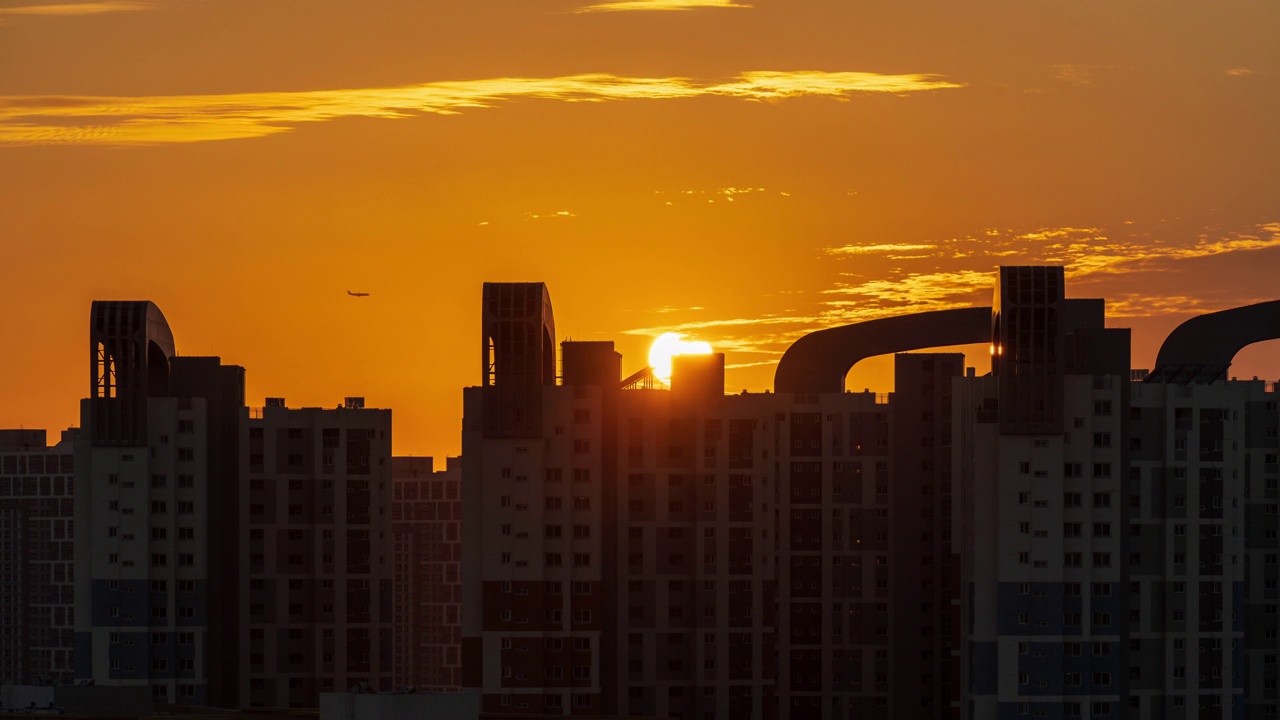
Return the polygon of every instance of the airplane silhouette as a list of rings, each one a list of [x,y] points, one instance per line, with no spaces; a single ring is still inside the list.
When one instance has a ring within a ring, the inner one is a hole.
[[[365,297],[370,295],[366,292],[353,292],[348,289],[347,294],[354,297]]]

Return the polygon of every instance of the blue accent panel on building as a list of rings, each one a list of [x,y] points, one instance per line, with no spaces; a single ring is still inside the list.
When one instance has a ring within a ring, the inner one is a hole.
[[[1094,595],[1091,599],[1091,615],[1087,620],[1094,634],[1109,635],[1119,634],[1123,619],[1120,616],[1120,603],[1116,588],[1112,585],[1112,595],[1108,596]],[[1093,625],[1093,616],[1103,612],[1110,616],[1111,622],[1107,625]]]
[[[1090,619],[1084,615],[1083,610],[1084,605],[1083,598],[1076,596],[1063,598],[1063,613],[1062,636],[1080,636],[1085,634],[1085,630]],[[1067,624],[1065,617],[1069,614],[1079,621],[1078,623]]]
[[[196,646],[193,644],[177,644],[175,656],[179,659],[189,659],[193,661],[192,666],[192,670],[180,671],[175,671],[174,676],[179,679],[192,679],[196,677],[195,668],[199,663],[195,662],[197,658]],[[200,633],[193,633],[198,637]]]
[[[1018,673],[1027,673],[1033,680],[1046,682],[1044,687],[1037,687],[1034,682],[1030,685],[1019,688],[1019,694],[1036,695],[1059,695],[1063,676],[1063,644],[1056,642],[1028,642],[1028,653],[1019,654]]]
[[[208,621],[207,588],[207,580],[194,580],[194,592],[175,592],[175,601],[178,609],[175,618],[175,625],[182,628],[206,626]],[[193,617],[184,617],[182,608],[193,608]]]
[[[146,627],[150,620],[149,591],[148,580],[124,580],[114,581],[94,579],[91,584],[92,621],[93,627]],[[118,589],[109,589],[111,582],[115,582]],[[116,615],[112,616],[112,607],[116,608]]]
[[[997,693],[998,683],[998,645],[993,642],[975,642],[969,643],[970,655],[969,659],[970,669],[970,692],[975,695],[993,695]]]
[[[1062,583],[1013,583],[1003,582],[998,584],[998,631],[1000,635],[1028,636],[1078,634],[1078,630],[1073,633],[1064,626],[1064,588]],[[1023,585],[1029,586],[1030,594],[1022,594],[1021,589]],[[1023,625],[1019,620],[1025,615],[1027,622]]]
[[[76,679],[90,679],[92,675],[92,634],[88,632],[75,632],[74,637],[74,673]]]
[[[118,667],[113,667],[108,671],[111,679],[144,679],[151,676],[162,677],[157,673],[153,673],[150,666],[151,655],[150,650],[150,632],[126,632],[122,631],[118,635],[119,642],[109,643],[108,656],[114,666],[118,661]]]

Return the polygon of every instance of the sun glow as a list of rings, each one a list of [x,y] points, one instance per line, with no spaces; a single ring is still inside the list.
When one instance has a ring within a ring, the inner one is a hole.
[[[653,341],[649,354],[649,364],[652,368],[655,375],[664,383],[670,384],[672,369],[672,358],[677,355],[694,354],[710,354],[712,350],[710,344],[704,341],[683,340],[684,334],[673,332],[666,332],[659,336]]]

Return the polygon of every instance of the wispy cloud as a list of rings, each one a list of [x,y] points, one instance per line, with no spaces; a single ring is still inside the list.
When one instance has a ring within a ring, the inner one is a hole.
[[[744,73],[735,81],[706,88],[708,94],[725,95],[755,100],[779,99],[804,96],[846,97],[853,93],[906,93],[928,90],[960,88],[964,85],[940,79],[938,75],[922,74],[891,75],[862,72],[784,71],[755,71]]]
[[[529,220],[552,219],[557,219],[572,218],[578,215],[573,212],[565,210],[560,210],[548,213],[541,213],[525,212],[525,218]]]
[[[121,12],[129,12],[147,9],[151,4],[129,0],[104,0],[99,2],[44,4],[4,7],[0,7],[0,24],[4,24],[6,16],[77,16]]]
[[[1030,241],[1044,241],[1069,237],[1073,236],[1093,234],[1098,232],[1098,228],[1084,228],[1063,227],[1059,228],[1044,228],[1015,235],[1015,239]],[[986,233],[990,236],[1000,236],[999,231],[989,230]]]
[[[839,300],[827,301],[826,305],[846,310],[841,314],[855,313],[861,319],[885,315],[892,308],[910,307],[920,310],[946,309],[972,305],[975,295],[991,288],[993,283],[991,270],[942,271],[923,273],[910,273],[890,279],[880,279],[851,284],[841,283],[822,294],[847,296]]]
[[[487,108],[515,99],[537,99],[570,102],[604,102],[630,100],[660,100],[715,96],[754,100],[777,100],[808,95],[843,99],[855,93],[905,93],[954,88],[963,86],[928,74],[884,75],[859,72],[783,71],[746,72],[727,82],[709,83],[683,78],[643,78],[598,74],[545,78],[507,78],[438,82],[393,88],[135,97],[55,96],[0,96],[0,144],[65,144],[144,145],[261,137],[290,130],[299,124],[353,117],[402,118],[431,114],[456,114],[468,109]]]
[[[714,203],[719,199],[731,203],[736,202],[735,197],[763,194],[766,188],[756,187],[724,187],[712,190],[689,189],[673,191],[654,190],[654,194],[660,196],[670,196],[677,200],[685,200],[694,199],[700,202]],[[672,200],[664,200],[664,204],[670,206],[676,203]]]
[[[1245,77],[1253,74],[1254,72],[1251,68],[1245,67],[1233,67],[1225,71],[1225,74],[1230,77]]]
[[[1095,78],[1099,71],[1115,69],[1115,66],[1107,65],[1072,63],[1053,64],[1050,69],[1055,79],[1075,86],[1091,86],[1095,84]]]
[[[1204,229],[1196,236],[1179,241],[1172,238],[1156,239],[1127,221],[1112,232],[1106,228],[1065,226],[1028,229],[983,229],[970,236],[929,243],[886,243],[826,248],[828,262],[842,271],[835,283],[798,309],[758,318],[707,318],[659,326],[626,331],[633,334],[651,336],[673,330],[709,341],[718,351],[734,353],[740,360],[730,367],[747,367],[771,363],[798,337],[824,328],[909,313],[989,304],[997,266],[1003,264],[1064,264],[1077,292],[1105,291],[1108,316],[1120,318],[1208,312],[1267,299],[1231,289],[1213,297],[1129,291],[1128,277],[1136,273],[1177,272],[1183,263],[1216,256],[1280,249],[1280,222],[1268,222],[1235,232]],[[877,270],[874,278],[861,277],[850,270],[865,266],[874,255],[902,262]],[[916,247],[933,251],[916,255],[893,254]]]
[[[935,245],[925,244],[889,243],[885,244],[855,245],[847,245],[839,247],[826,248],[825,252],[832,255],[851,255],[899,252],[933,249]]]
[[[733,0],[619,0],[612,2],[606,2],[589,5],[578,9],[575,13],[642,11],[684,11],[696,9],[718,8],[743,9],[752,7],[751,5],[738,3]]]

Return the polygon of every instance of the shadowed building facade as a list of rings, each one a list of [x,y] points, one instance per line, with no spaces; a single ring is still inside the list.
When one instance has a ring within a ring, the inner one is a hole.
[[[1269,716],[1275,712],[1276,601],[1276,393],[1267,384],[1226,382],[1218,372],[1203,385],[1130,382],[1129,331],[1105,328],[1103,301],[1065,298],[1062,267],[1004,267],[999,272],[993,306],[893,318],[815,333],[795,343],[779,364],[776,393],[724,396],[722,356],[677,358],[670,389],[620,389],[617,357],[608,344],[563,342],[562,382],[531,366],[522,375],[542,378],[538,408],[504,405],[504,418],[540,416],[542,428],[521,438],[490,438],[483,387],[466,390],[463,461],[465,686],[482,688],[485,709],[564,714],[598,712],[691,718],[1102,717]],[[894,394],[844,393],[843,376],[861,357],[969,342],[991,342],[993,373],[977,378],[957,354],[897,354]],[[484,294],[530,293],[491,284]],[[526,337],[543,318],[530,310]]]
[[[464,391],[462,482],[462,594],[463,686],[480,690],[482,710],[493,712],[599,713],[611,704],[614,688],[603,683],[609,656],[601,646],[616,637],[604,631],[606,586],[603,538],[609,519],[604,490],[607,468],[605,412],[618,383],[617,362],[612,361],[612,380],[604,380],[614,353],[607,347],[600,357],[605,367],[583,372],[583,384],[557,385],[554,331],[549,295],[542,283],[486,283],[482,303],[483,385]]]
[[[244,404],[244,369],[222,365],[218,358],[176,357],[172,332],[156,305],[143,301],[94,301],[90,319],[90,397],[82,403],[82,434],[76,450],[75,528],[76,677],[101,684],[149,686],[156,701],[224,705],[236,705],[236,606],[238,533],[235,521],[239,466],[239,417]]]
[[[155,304],[139,301],[95,301],[90,318],[90,397],[82,402],[83,429],[75,446],[75,678],[97,684],[146,687],[155,702],[193,705],[315,708],[320,692],[344,690],[353,685],[388,691],[392,689],[391,411],[364,408],[363,398],[348,398],[337,409],[288,408],[277,398],[251,413],[244,403],[244,370],[213,357],[178,357],[169,327]]]
[[[243,459],[240,522],[245,537],[240,558],[240,704],[256,707],[317,708],[320,693],[342,691],[356,685],[383,692],[392,690],[393,640],[393,600],[391,410],[366,408],[363,398],[349,397],[338,408],[288,408],[282,398],[269,398],[266,407],[244,411]]]

